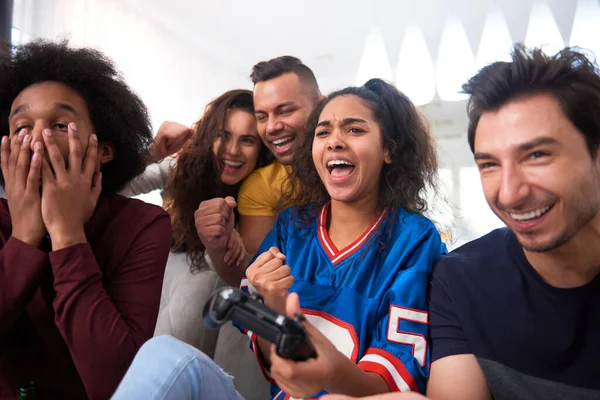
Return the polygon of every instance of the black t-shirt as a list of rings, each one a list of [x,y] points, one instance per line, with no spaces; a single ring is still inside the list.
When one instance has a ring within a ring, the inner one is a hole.
[[[584,286],[568,289],[561,289],[548,285],[528,262],[514,234],[507,228],[496,230],[481,238],[465,245],[442,258],[434,271],[431,292],[431,319],[432,361],[455,354],[475,354],[495,399],[600,399],[600,275]]]

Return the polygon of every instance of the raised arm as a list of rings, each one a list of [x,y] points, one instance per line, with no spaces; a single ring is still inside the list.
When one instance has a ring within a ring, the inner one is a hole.
[[[173,157],[168,157],[158,163],[151,164],[146,167],[145,171],[127,184],[120,194],[127,197],[132,197],[151,192],[155,190],[162,190],[167,186],[171,178],[173,169],[175,165],[176,161]]]
[[[148,151],[147,167],[143,173],[131,181],[120,193],[125,196],[130,197],[148,193],[154,190],[161,190],[166,187],[171,177],[172,170],[175,165],[174,154],[182,148],[192,135],[192,131],[189,127],[175,122],[165,121],[160,126]]]
[[[158,163],[165,158],[174,154],[181,149],[192,135],[193,131],[189,127],[175,122],[165,121],[160,126],[154,138],[154,141],[149,150],[149,163]]]
[[[232,197],[225,198],[215,198],[201,202],[195,214],[195,223],[198,234],[204,245],[214,269],[221,278],[230,286],[238,287],[249,261],[243,242],[234,228],[235,223],[234,210],[236,203]]]

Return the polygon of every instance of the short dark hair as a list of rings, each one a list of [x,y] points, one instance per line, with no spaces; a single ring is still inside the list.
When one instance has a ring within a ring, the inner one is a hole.
[[[115,148],[114,159],[102,166],[102,192],[106,194],[114,194],[124,187],[126,183],[144,170],[147,150],[153,139],[148,112],[143,102],[127,85],[111,60],[99,51],[89,48],[74,48],[69,46],[67,41],[53,42],[38,40],[15,48],[13,53],[3,58],[0,64],[0,137],[10,134],[7,122],[13,101],[21,91],[34,84],[48,81],[61,83],[75,90],[82,96],[89,110],[91,120],[100,143],[112,142]]]
[[[408,97],[402,93],[392,85],[380,79],[371,79],[360,87],[349,87],[332,93],[316,107],[309,120],[307,134],[294,155],[290,180],[290,188],[284,194],[280,208],[285,204],[296,204],[301,226],[308,226],[314,219],[321,206],[331,198],[315,167],[312,156],[312,146],[320,114],[329,102],[340,96],[355,96],[363,100],[370,109],[381,131],[383,147],[388,150],[392,163],[383,165],[379,179],[379,200],[378,207],[396,210],[401,207],[411,212],[423,214],[428,210],[426,190],[437,190],[437,154],[435,144],[426,121]]]
[[[320,90],[315,76],[312,70],[307,66],[298,58],[291,56],[281,56],[267,61],[263,61],[256,64],[252,69],[250,77],[254,85],[255,85],[259,82],[267,81],[278,77],[286,73],[294,73],[306,84],[312,89],[312,94],[316,97],[320,97]]]
[[[572,124],[584,135],[590,154],[594,159],[600,143],[600,76],[597,64],[579,49],[566,48],[552,56],[548,56],[539,48],[526,48],[523,44],[518,44],[512,49],[512,62],[496,62],[483,68],[463,86],[463,92],[470,95],[467,107],[467,112],[469,117],[468,140],[471,150],[474,151],[475,134],[480,117],[485,112],[494,111],[514,100],[537,94],[550,94],[558,100],[563,111]]]

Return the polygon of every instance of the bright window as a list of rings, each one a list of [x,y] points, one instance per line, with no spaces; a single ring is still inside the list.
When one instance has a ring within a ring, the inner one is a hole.
[[[423,105],[432,101],[435,96],[435,73],[431,56],[424,37],[418,26],[408,26],[405,32],[401,46],[396,73],[396,84],[399,90],[403,92],[417,105]]]
[[[600,6],[597,0],[579,0],[577,7],[570,39],[570,46],[578,46],[592,51],[597,59],[600,57]]]
[[[554,55],[564,47],[564,42],[553,15],[551,9],[545,1],[536,1],[533,6],[531,12],[525,42],[526,46],[531,47],[541,47],[546,54],[550,55]]]
[[[437,62],[437,88],[440,99],[448,101],[459,101],[467,98],[467,95],[460,93],[463,85],[467,80],[473,76],[476,71],[475,60],[467,38],[467,36],[461,21],[455,17],[450,17],[447,21],[442,35]]]
[[[382,35],[379,29],[373,29],[368,36],[358,69],[357,73],[356,84],[358,86],[362,85],[372,78],[379,78],[390,82],[392,78],[391,66]]]
[[[481,69],[485,66],[497,61],[511,61],[510,52],[512,45],[512,41],[510,33],[508,29],[506,21],[502,12],[498,10],[491,12],[487,15],[476,60],[477,69]]]

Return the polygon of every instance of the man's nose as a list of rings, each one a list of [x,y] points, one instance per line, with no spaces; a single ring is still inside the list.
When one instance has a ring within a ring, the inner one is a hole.
[[[529,195],[531,188],[526,179],[524,179],[522,172],[517,168],[513,167],[511,168],[505,168],[503,172],[499,190],[498,199],[499,203],[505,208],[509,210],[512,209],[517,209],[522,205]]]
[[[47,128],[44,126],[37,126],[35,127],[28,132],[31,136],[31,138],[30,147],[33,152],[35,144],[35,143],[39,142],[43,144],[42,131]]]
[[[266,133],[269,134],[279,131],[283,129],[283,125],[276,116],[269,116],[267,123],[267,126]]]

